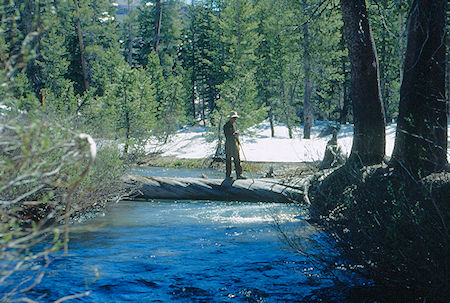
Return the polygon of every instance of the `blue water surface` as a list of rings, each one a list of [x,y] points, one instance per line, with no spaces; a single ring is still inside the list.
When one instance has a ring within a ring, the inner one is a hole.
[[[316,263],[296,252],[280,240],[279,228],[288,231],[295,230],[299,237],[321,239],[322,234],[303,221],[304,211],[298,206],[274,203],[240,203],[205,201],[122,201],[101,216],[81,224],[82,230],[71,232],[68,257],[61,254],[52,256],[44,278],[27,297],[44,302],[50,302],[68,295],[74,295],[90,291],[88,295],[69,302],[300,302],[315,290],[333,286],[333,279],[319,270]],[[310,245],[305,241],[307,248],[312,252],[318,248]]]

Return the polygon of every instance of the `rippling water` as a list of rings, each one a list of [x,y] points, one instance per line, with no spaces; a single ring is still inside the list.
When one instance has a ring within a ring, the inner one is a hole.
[[[65,296],[90,291],[90,295],[81,298],[76,302],[300,302],[315,290],[332,286],[333,282],[321,273],[310,260],[295,252],[280,241],[279,232],[274,226],[275,221],[285,230],[295,229],[300,233],[320,240],[321,234],[306,224],[300,209],[292,205],[269,203],[195,202],[191,201],[177,202],[170,201],[142,202],[128,201],[119,203],[104,215],[86,223],[102,227],[72,233],[69,248],[69,257],[59,256],[53,257],[43,280],[32,293],[32,298],[47,302]]]

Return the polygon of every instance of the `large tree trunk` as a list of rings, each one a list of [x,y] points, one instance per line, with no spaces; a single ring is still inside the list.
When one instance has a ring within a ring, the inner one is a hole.
[[[445,86],[446,30],[445,32],[447,5],[447,0],[415,0],[411,8],[408,26],[407,49],[405,59],[403,79],[400,91],[400,102],[398,123],[393,158],[394,164],[400,164],[414,173],[428,172],[441,169],[447,162],[447,124]]]
[[[344,76],[342,86],[340,112],[339,123],[344,124],[348,122],[348,118],[350,106],[350,100],[348,94],[348,77],[347,62],[347,58],[343,56],[341,59],[342,75]],[[339,45],[344,49],[346,48],[346,42],[344,37],[345,35],[344,29],[342,27],[341,32],[341,37]]]
[[[75,9],[77,21],[76,20],[76,25],[79,43],[80,55],[81,59],[82,71],[83,81],[85,90],[88,91],[90,87],[89,86],[87,74],[86,63],[84,51],[84,44],[81,26],[81,24],[79,12],[79,7],[78,2],[77,0],[73,0],[74,2]]]
[[[347,84],[347,76],[346,63],[344,58],[343,57],[342,64],[342,73],[344,76],[344,81],[342,84],[342,92],[341,96],[342,100],[340,114],[339,121],[342,125],[348,122],[348,117],[350,104],[348,95]]]
[[[379,70],[380,78],[380,83],[381,93],[382,99],[384,103],[384,108],[385,120],[389,121],[391,120],[390,115],[388,110],[389,108],[389,99],[387,85],[387,81],[386,76],[387,78],[386,49],[386,32],[382,30],[381,37],[381,54]],[[383,7],[383,10],[387,8]],[[383,3],[384,5],[385,6],[386,3]]]
[[[304,72],[305,76],[304,83],[304,100],[303,109],[304,131],[304,139],[310,139],[311,135],[311,129],[313,120],[312,111],[311,98],[312,92],[311,73],[310,52],[309,54],[310,42],[310,37],[308,29],[308,23],[303,24],[303,36],[304,58]],[[306,0],[303,0],[303,7],[306,11]]]
[[[399,14],[399,18],[398,22],[400,29],[399,27],[399,32],[400,34],[398,38],[398,51],[399,59],[401,63],[399,66],[399,79],[401,84],[403,80],[403,72],[404,52],[404,28],[403,26],[404,22],[404,18],[402,9],[402,5],[404,0],[398,0],[397,6]]]
[[[381,100],[377,57],[373,39],[368,20],[367,8],[364,0],[341,0],[341,7],[351,66],[351,95],[353,107],[354,123],[354,139],[349,161],[363,166],[377,164],[382,162],[385,154],[385,119],[383,105]]]

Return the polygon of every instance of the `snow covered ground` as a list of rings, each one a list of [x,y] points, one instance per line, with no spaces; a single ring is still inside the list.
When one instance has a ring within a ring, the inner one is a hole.
[[[326,144],[331,137],[331,135],[321,137],[320,133],[329,126],[333,124],[329,122],[316,122],[312,128],[311,139],[303,139],[303,129],[299,127],[295,128],[293,134],[294,139],[289,139],[288,130],[284,125],[278,124],[275,127],[275,137],[271,138],[271,132],[268,120],[250,129],[246,134],[242,134],[240,137],[243,150],[248,161],[276,162],[303,162],[318,161],[322,160]],[[207,141],[206,128],[198,126],[192,127],[187,126],[178,131],[176,135],[172,136],[168,143],[162,146],[155,141],[150,143],[147,147],[147,151],[161,151],[163,156],[174,156],[180,158],[194,159],[210,157],[215,154],[216,141],[211,142]],[[341,126],[338,136],[338,143],[344,152],[348,155],[351,149],[353,133],[353,125],[347,124]],[[396,124],[389,124],[386,128],[386,155],[391,156],[394,144]],[[241,159],[245,159],[241,150]],[[448,156],[450,160],[450,152]]]

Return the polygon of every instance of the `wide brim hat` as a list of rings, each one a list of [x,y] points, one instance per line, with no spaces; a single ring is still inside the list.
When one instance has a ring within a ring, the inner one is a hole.
[[[233,111],[231,111],[228,117],[228,118],[232,119],[230,118],[239,118],[239,114],[238,116],[237,112]]]

